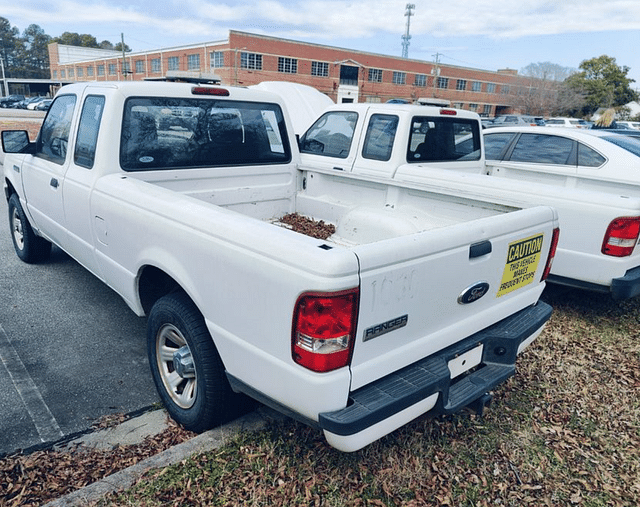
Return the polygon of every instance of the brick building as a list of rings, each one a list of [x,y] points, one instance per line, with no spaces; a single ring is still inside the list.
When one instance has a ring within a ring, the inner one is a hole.
[[[453,106],[474,111],[484,116],[493,116],[517,110],[517,89],[530,86],[530,79],[518,76],[516,71],[508,69],[496,72],[383,55],[241,32],[231,30],[227,40],[124,54],[118,52],[60,45],[55,43],[49,45],[51,79],[63,83],[80,81],[137,80],[160,78],[170,71],[186,71],[214,73],[220,77],[222,84],[247,86],[264,81],[292,81],[312,86],[331,97],[336,102],[384,102],[393,98],[416,99],[425,97],[449,100]]]

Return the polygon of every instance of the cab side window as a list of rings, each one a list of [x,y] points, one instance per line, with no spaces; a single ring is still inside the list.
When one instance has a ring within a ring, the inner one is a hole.
[[[80,119],[74,155],[74,162],[78,165],[90,169],[92,168],[94,163],[97,139],[105,100],[104,96],[88,96],[84,103]]]
[[[307,131],[302,138],[300,144],[301,153],[305,153],[340,158],[347,158],[350,152],[354,131],[358,116],[356,112],[329,112],[320,117]]]
[[[507,145],[510,143],[514,136],[512,133],[501,133],[497,134],[484,134],[485,158],[488,160],[501,160],[504,155],[504,151]]]
[[[36,156],[40,157],[55,163],[61,165],[65,162],[72,118],[76,100],[76,95],[63,95],[56,98],[52,104],[42,126],[39,137],[36,144]]]

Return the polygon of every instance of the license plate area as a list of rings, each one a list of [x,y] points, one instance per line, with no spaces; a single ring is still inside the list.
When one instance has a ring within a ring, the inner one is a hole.
[[[457,377],[477,366],[481,363],[484,344],[481,344],[476,347],[452,359],[448,363],[448,365],[452,379]]]

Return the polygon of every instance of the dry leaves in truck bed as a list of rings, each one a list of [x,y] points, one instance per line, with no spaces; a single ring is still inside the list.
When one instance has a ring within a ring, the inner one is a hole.
[[[315,238],[324,240],[336,232],[335,225],[326,223],[322,220],[318,221],[305,217],[297,213],[292,213],[286,215],[278,221],[290,227],[293,231]]]

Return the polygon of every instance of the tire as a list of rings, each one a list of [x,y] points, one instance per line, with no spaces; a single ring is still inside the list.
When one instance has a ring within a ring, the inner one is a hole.
[[[237,396],[233,393],[226,377],[224,366],[201,314],[189,297],[183,292],[175,292],[160,298],[154,305],[149,315],[147,330],[147,347],[152,376],[160,397],[170,416],[178,423],[188,430],[200,433],[227,421],[234,414],[233,403]],[[176,369],[174,361],[176,353],[183,356],[182,366]],[[190,352],[192,363],[188,358]]]
[[[8,203],[9,223],[14,248],[17,255],[21,260],[27,263],[34,263],[44,261],[49,257],[52,245],[49,241],[36,235],[29,223],[20,202],[18,195],[14,192],[10,198]]]

